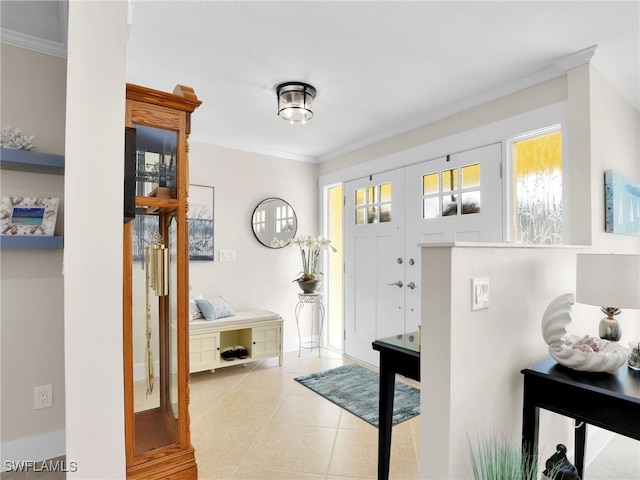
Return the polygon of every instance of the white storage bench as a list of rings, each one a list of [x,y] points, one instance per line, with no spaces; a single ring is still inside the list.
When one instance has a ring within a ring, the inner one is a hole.
[[[210,321],[202,320],[194,320],[189,322],[189,344],[190,374],[206,370],[213,372],[218,368],[242,364],[271,357],[279,357],[279,365],[283,365],[282,319],[279,314],[265,310],[255,310],[239,312],[232,316]],[[221,350],[239,345],[245,347],[249,355],[244,359],[225,360],[220,357]]]

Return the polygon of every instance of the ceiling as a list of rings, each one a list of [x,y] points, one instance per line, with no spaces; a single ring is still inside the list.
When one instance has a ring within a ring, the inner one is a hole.
[[[319,163],[563,73],[566,69],[591,59],[601,72],[635,108],[639,109],[640,61],[640,1],[533,1],[462,2],[458,1],[319,1],[130,1],[127,49],[127,81],[170,92],[177,83],[193,87],[203,105],[194,113],[191,140]],[[60,56],[65,56],[67,2],[2,1],[2,41]],[[276,84],[296,79],[316,86],[315,117],[306,125],[290,125],[276,116]]]

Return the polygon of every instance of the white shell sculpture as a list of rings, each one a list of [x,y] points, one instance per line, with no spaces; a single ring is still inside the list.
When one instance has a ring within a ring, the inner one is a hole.
[[[596,352],[586,352],[573,348],[575,342],[567,337],[565,328],[571,321],[571,306],[574,302],[574,293],[568,293],[558,297],[550,303],[543,315],[542,326],[543,338],[548,345],[550,355],[560,364],[580,371],[613,373],[627,361],[627,349],[617,343],[603,340],[600,350]]]

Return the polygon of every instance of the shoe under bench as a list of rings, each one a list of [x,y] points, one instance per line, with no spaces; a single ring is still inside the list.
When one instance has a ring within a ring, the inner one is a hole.
[[[236,313],[232,316],[210,321],[202,320],[194,320],[189,322],[189,347],[190,373],[208,370],[213,373],[216,369],[241,364],[273,357],[279,357],[279,365],[283,366],[283,335],[282,326],[283,320],[278,313],[265,310],[253,310]],[[222,359],[220,354],[223,349],[242,345],[248,352],[247,358],[241,359],[226,360]]]

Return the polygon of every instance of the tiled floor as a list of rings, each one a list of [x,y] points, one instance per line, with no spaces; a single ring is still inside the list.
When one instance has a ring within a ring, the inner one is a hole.
[[[617,434],[607,445],[605,449],[596,457],[586,470],[585,478],[589,480],[636,480],[640,479],[640,442],[634,440]]]
[[[296,376],[332,368],[349,362],[340,355],[324,350],[320,359],[316,351],[303,351],[299,359],[297,352],[285,354],[284,366],[279,367],[276,358],[242,367],[226,367],[211,374],[207,372],[191,375],[191,399],[192,442],[195,447],[200,479],[301,479],[375,479],[377,472],[377,429],[321,397],[293,380]],[[419,416],[394,427],[390,478],[398,479],[414,479],[418,478]]]
[[[214,373],[204,372],[191,375],[191,406],[192,442],[195,447],[200,479],[304,480],[309,479],[343,480],[372,479],[376,478],[377,454],[377,429],[329,402],[293,380],[297,376],[331,368],[350,362],[338,354],[323,349],[322,358],[317,358],[317,351],[304,351],[299,359],[296,352],[285,354],[284,366],[279,367],[276,359],[220,369]],[[588,468],[585,479],[636,480],[640,479],[640,442],[617,436]],[[419,416],[394,427],[390,478],[395,479],[418,479]],[[65,474],[2,473],[1,480],[64,480]]]

